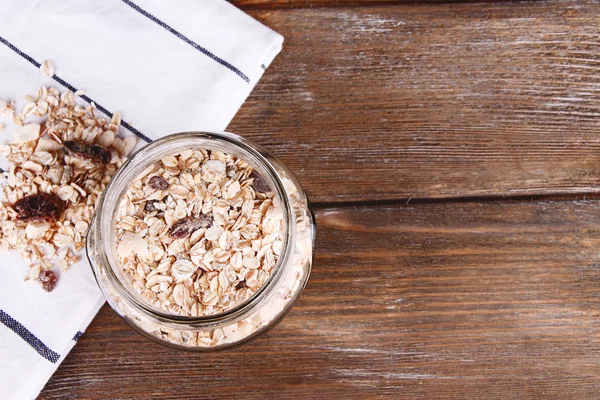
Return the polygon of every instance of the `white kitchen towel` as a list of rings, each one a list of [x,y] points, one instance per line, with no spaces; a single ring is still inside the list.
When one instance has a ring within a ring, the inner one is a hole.
[[[7,0],[0,2],[0,99],[22,100],[25,94],[33,94],[40,85],[86,91],[83,100],[95,103],[100,111],[108,115],[116,111],[122,112],[124,134],[137,134],[143,142],[171,133],[189,130],[224,130],[280,49],[284,38],[223,0],[47,0],[27,1]],[[45,293],[38,284],[24,282],[28,264],[14,253],[0,255],[0,399],[34,399],[104,302],[86,261],[80,262],[61,275],[59,283],[53,292]],[[52,60],[56,74],[51,78],[41,76],[39,66],[45,60]],[[0,133],[3,142],[9,138],[10,129]]]

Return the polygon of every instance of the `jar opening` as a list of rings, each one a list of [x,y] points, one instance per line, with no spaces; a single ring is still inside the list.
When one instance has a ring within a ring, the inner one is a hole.
[[[261,153],[261,149],[249,145],[239,136],[228,133],[198,132],[185,132],[167,136],[149,144],[137,151],[121,168],[113,178],[99,201],[95,217],[100,219],[92,224],[97,248],[101,250],[98,256],[102,258],[107,275],[125,300],[140,309],[165,322],[193,324],[198,323],[204,324],[216,323],[224,319],[235,318],[245,313],[250,308],[264,300],[277,288],[284,266],[288,264],[293,252],[293,245],[296,233],[294,212],[282,181],[271,162]],[[222,312],[203,316],[184,316],[166,312],[143,299],[124,275],[116,254],[116,216],[119,205],[130,185],[142,172],[160,158],[194,148],[222,152],[233,156],[249,164],[270,184],[280,202],[283,215],[283,230],[281,236],[283,244],[281,254],[275,265],[271,274],[260,288],[248,299]]]

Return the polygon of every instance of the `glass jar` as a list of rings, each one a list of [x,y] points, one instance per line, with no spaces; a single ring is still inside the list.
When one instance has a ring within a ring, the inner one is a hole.
[[[154,340],[174,347],[204,351],[220,349],[244,342],[269,329],[282,319],[300,295],[308,280],[313,259],[315,234],[314,216],[310,210],[306,194],[288,169],[277,159],[261,147],[239,136],[229,133],[199,132],[185,132],[171,135],[150,143],[135,153],[114,176],[99,201],[87,238],[87,254],[97,281],[110,306],[130,325],[144,335]],[[232,155],[251,165],[270,185],[281,202],[283,216],[282,251],[271,275],[260,289],[246,301],[220,314],[196,317],[175,315],[154,307],[140,296],[125,277],[118,262],[115,239],[116,224],[115,220],[119,204],[132,181],[152,164],[164,157],[191,148],[218,151]]]

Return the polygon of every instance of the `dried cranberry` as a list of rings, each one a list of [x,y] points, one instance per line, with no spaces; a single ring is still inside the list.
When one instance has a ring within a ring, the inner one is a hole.
[[[167,190],[170,186],[169,182],[164,178],[159,176],[154,176],[149,179],[149,186],[154,189],[159,190]]]
[[[181,239],[189,236],[195,231],[201,228],[206,228],[211,225],[213,221],[213,217],[209,215],[202,214],[197,218],[188,217],[180,220],[174,224],[170,231],[170,236],[175,239]]]
[[[89,144],[85,142],[77,141],[64,141],[62,151],[66,153],[69,152],[81,157],[88,159],[100,164],[108,164],[112,158],[110,151],[101,146],[97,144]]]
[[[242,280],[236,284],[235,288],[238,289],[238,290],[246,287],[246,283],[245,280]]]
[[[64,204],[57,196],[49,194],[41,194],[31,195],[18,200],[12,207],[18,212],[17,219],[25,221],[56,221],[60,218],[64,209]]]
[[[57,283],[57,279],[56,274],[52,271],[49,270],[45,270],[40,273],[38,280],[42,286],[42,287],[45,291],[50,292],[54,289]]]
[[[249,176],[249,178],[253,179],[253,183],[251,185],[254,189],[257,192],[262,193],[266,193],[271,191],[271,187],[270,186],[264,178],[254,170],[253,170]]]

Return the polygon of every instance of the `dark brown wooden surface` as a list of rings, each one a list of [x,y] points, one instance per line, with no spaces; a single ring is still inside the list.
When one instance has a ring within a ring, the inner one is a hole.
[[[467,2],[467,1],[480,3],[494,1],[492,0],[228,0],[234,5],[247,11],[257,9],[303,8],[330,7],[350,7],[365,6],[388,5],[411,4],[431,4],[442,3]],[[498,0],[501,1],[516,1],[514,0]]]
[[[233,350],[210,354],[195,354],[168,349],[142,338],[105,306],[44,391],[43,398],[262,398],[335,399],[415,396],[419,398],[513,398],[518,396],[551,399],[598,399],[600,364],[600,295],[599,291],[600,205],[597,201],[563,202],[462,203],[332,208],[318,212],[318,251],[311,279],[301,300],[278,327],[253,342]]]
[[[247,11],[255,9],[270,9],[293,8],[331,7],[348,7],[382,5],[386,5],[421,2],[435,2],[435,0],[377,0],[228,0],[234,5]]]
[[[334,202],[429,197],[496,196],[527,194],[600,192],[600,142],[598,135],[600,108],[600,5],[594,2],[544,1],[522,3],[411,5],[347,8],[317,8],[252,11],[252,15],[286,36],[285,46],[231,125],[229,129],[255,139],[274,150],[301,179],[314,202]]]
[[[600,395],[600,131],[600,4],[586,1],[381,5],[379,1],[356,1],[242,0],[234,2],[286,37],[283,51],[268,70],[229,128],[269,147],[289,165],[317,204],[318,237],[316,262],[307,289],[290,314],[273,331],[242,347],[213,354],[186,353],[165,348],[139,336],[105,306],[42,392],[41,399],[169,398],[314,399],[412,398],[439,399],[597,399]],[[542,200],[528,200],[529,195],[544,195]]]

